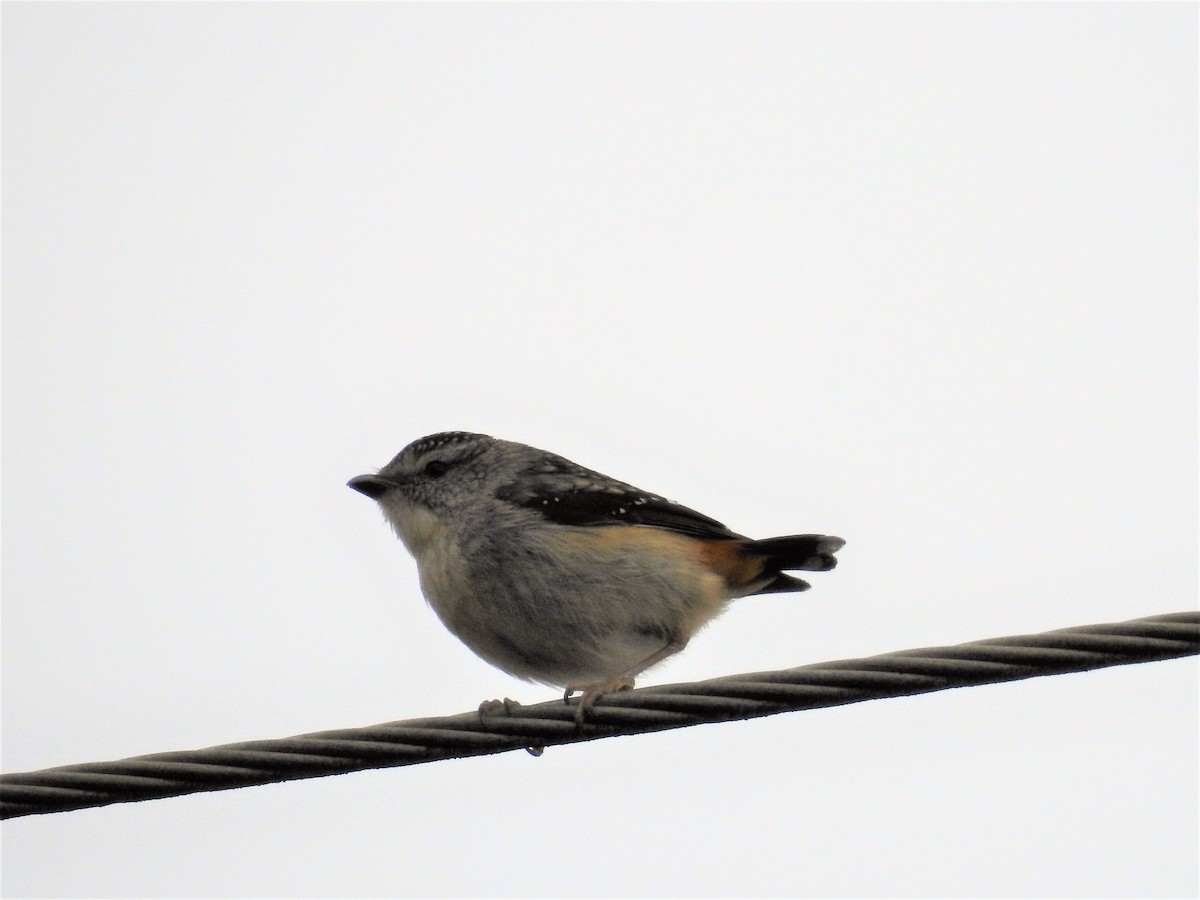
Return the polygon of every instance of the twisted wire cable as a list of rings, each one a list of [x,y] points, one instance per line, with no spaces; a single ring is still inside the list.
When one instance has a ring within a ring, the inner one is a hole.
[[[88,763],[0,776],[0,819],[219,790],[522,749],[538,754],[548,746],[916,694],[1200,654],[1200,612],[1190,611],[1026,635],[991,639],[945,647],[917,649],[776,671],[729,676],[701,682],[649,687],[601,697],[582,723],[576,722],[575,707],[559,700],[527,706],[507,703],[495,713],[474,712],[218,746],[200,750],[158,753],[109,762]]]

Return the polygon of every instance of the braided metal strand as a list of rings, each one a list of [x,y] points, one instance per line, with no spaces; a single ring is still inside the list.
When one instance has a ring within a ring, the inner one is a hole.
[[[1200,654],[1200,612],[1191,611],[1014,637],[998,638],[946,647],[918,649],[777,671],[731,676],[701,682],[650,687],[601,697],[581,727],[575,722],[574,707],[555,701],[484,715],[475,712],[219,746],[201,750],[158,753],[110,762],[89,763],[0,776],[0,819],[396,766],[522,749],[538,752],[546,746],[893,697]]]

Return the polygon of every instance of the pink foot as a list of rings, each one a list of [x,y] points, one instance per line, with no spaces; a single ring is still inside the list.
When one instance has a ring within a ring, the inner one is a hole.
[[[633,678],[626,675],[617,675],[596,683],[585,685],[568,685],[565,690],[564,697],[564,703],[568,703],[574,693],[583,692],[575,713],[576,723],[582,724],[594,703],[600,696],[632,689],[635,683]]]
[[[496,699],[484,701],[479,705],[478,714],[481,721],[488,715],[499,712],[502,709],[506,715],[511,715],[515,709],[521,706],[519,702],[505,697],[503,700]]]

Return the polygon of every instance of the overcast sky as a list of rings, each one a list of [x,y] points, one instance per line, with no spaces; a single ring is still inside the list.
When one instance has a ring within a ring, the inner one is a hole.
[[[3,561],[3,770],[9,772],[470,710],[485,698],[551,699],[481,662],[444,630],[419,595],[415,568],[370,501],[343,486],[424,433],[463,428],[531,443],[687,504],[755,537],[816,530],[847,538],[840,565],[805,594],[746,598],[642,683],[681,681],[1184,610],[1197,605],[1197,7],[1193,4],[352,5],[8,4],[4,4]],[[1198,665],[1188,659],[551,749],[15,820],[3,830],[3,893],[33,897],[491,895],[1196,896]]]

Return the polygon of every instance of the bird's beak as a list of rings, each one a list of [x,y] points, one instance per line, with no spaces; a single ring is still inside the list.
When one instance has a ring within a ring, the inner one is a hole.
[[[396,486],[392,481],[377,475],[362,475],[352,478],[346,485],[372,499],[378,499],[390,490]]]

